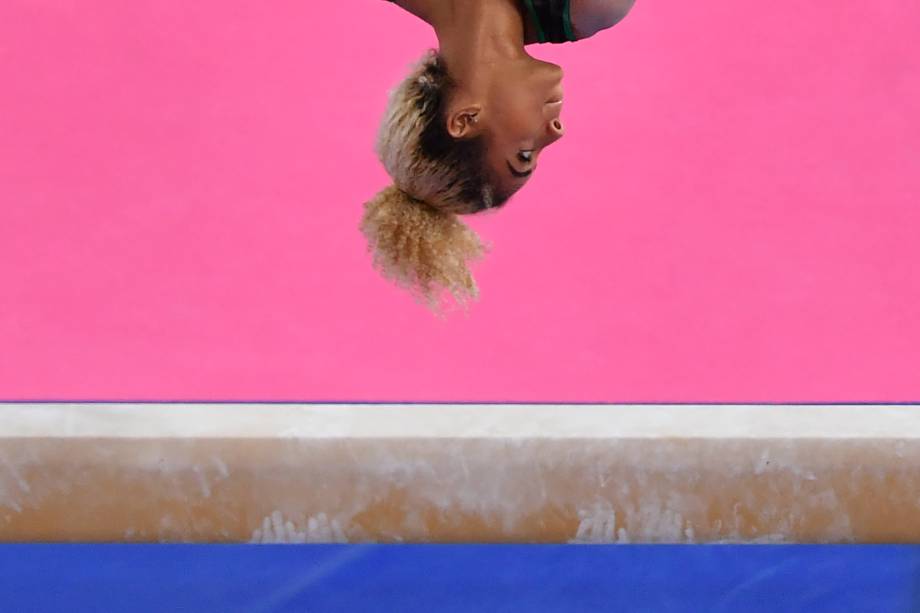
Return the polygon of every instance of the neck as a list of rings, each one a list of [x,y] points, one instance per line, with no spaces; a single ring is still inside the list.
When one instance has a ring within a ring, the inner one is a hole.
[[[426,20],[434,27],[439,43],[439,50],[450,69],[452,77],[467,86],[475,86],[478,76],[484,72],[480,69],[485,65],[494,65],[511,60],[519,60],[529,57],[524,48],[524,15],[519,0],[435,0],[428,2],[416,2],[424,12]]]

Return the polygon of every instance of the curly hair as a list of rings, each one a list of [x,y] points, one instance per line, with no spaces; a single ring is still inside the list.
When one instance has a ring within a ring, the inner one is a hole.
[[[502,206],[508,199],[491,179],[485,160],[485,145],[482,136],[460,139],[452,137],[447,130],[446,108],[455,84],[448,73],[444,60],[436,50],[429,50],[391,95],[377,138],[376,152],[393,182],[365,204],[360,228],[367,239],[375,266],[386,277],[405,287],[437,313],[441,304],[440,297],[446,289],[461,306],[478,297],[478,289],[468,263],[482,257],[487,249],[476,234],[457,217],[462,214],[472,214]]]

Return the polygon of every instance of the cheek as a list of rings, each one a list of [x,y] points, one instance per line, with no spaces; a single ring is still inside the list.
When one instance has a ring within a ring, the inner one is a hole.
[[[538,139],[543,131],[545,123],[541,110],[527,109],[521,109],[515,121],[515,128],[518,134],[525,139],[530,140]]]
[[[521,141],[534,138],[539,132],[543,122],[542,105],[535,105],[530,97],[523,97],[510,100],[497,111],[496,117],[500,126],[498,135],[500,139],[517,143]]]
[[[509,174],[507,166],[507,159],[502,155],[491,155],[492,151],[487,158],[488,167],[493,180],[498,180],[505,181],[505,176]]]

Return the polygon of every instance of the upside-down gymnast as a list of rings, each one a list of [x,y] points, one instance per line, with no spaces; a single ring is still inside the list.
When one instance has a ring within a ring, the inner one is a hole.
[[[469,267],[470,262],[482,256],[485,248],[477,235],[457,216],[501,208],[538,168],[541,151],[563,137],[561,67],[529,56],[524,46],[533,43],[562,43],[583,40],[618,23],[631,10],[633,0],[388,0],[434,27],[439,48],[428,51],[400,84],[391,93],[377,139],[376,151],[393,182],[365,204],[361,226],[376,266],[387,277],[400,284],[437,311],[444,289],[460,304],[479,294]]]

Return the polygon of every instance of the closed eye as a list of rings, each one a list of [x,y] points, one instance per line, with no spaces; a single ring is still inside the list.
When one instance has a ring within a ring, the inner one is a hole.
[[[519,171],[514,168],[508,161],[507,163],[508,167],[512,175],[513,176],[519,178],[525,178],[531,175],[533,171],[532,168],[526,171]]]

